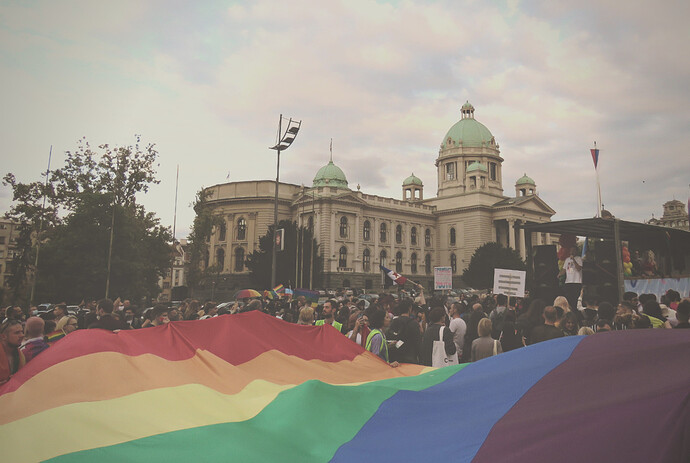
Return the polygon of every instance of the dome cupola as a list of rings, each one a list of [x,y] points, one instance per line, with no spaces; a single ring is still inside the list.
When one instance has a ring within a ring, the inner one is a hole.
[[[320,187],[327,186],[339,188],[348,188],[348,182],[343,171],[330,160],[328,164],[319,169],[313,181],[313,187]]]

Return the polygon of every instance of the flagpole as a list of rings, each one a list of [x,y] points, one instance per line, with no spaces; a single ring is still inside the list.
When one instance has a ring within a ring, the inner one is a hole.
[[[598,168],[598,151],[596,141],[594,141],[594,152],[596,153],[595,168],[597,188],[597,211],[596,216],[598,219],[601,215],[602,205],[602,199],[601,192],[599,175]]]

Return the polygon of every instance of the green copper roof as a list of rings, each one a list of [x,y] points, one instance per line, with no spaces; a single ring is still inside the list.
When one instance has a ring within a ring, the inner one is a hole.
[[[462,106],[462,116],[461,120],[451,127],[448,131],[442,142],[442,147],[447,147],[449,138],[458,145],[461,140],[463,146],[474,147],[481,147],[483,143],[489,144],[494,138],[489,129],[479,122],[474,119],[474,107],[468,102]]]
[[[403,181],[403,186],[410,185],[418,185],[422,186],[423,184],[422,180],[417,177],[416,177],[413,172],[412,175],[407,178]]]
[[[475,171],[481,171],[488,172],[488,167],[483,164],[477,161],[475,161],[468,166],[467,171],[469,173]]]
[[[316,187],[327,186],[344,188],[348,188],[348,182],[342,170],[334,164],[331,159],[328,164],[319,169],[313,181],[313,186]]]
[[[521,178],[517,180],[516,185],[528,184],[535,185],[536,185],[533,179],[532,179],[526,175],[526,172]]]

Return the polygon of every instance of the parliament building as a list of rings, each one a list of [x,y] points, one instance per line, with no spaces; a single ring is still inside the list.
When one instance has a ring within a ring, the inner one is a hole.
[[[549,222],[555,211],[538,196],[536,181],[525,175],[514,182],[514,196],[504,196],[502,168],[503,159],[497,142],[488,128],[475,119],[475,108],[468,102],[461,107],[461,119],[451,126],[441,143],[435,163],[437,170],[437,190],[435,196],[425,195],[423,180],[412,174],[401,182],[400,198],[382,197],[351,189],[345,174],[332,160],[316,172],[311,187],[284,183],[279,184],[278,219],[294,220],[298,225],[313,228],[323,259],[324,287],[380,289],[383,283],[379,263],[429,288],[433,288],[433,267],[452,267],[454,288],[459,286],[461,276],[475,250],[487,242],[495,241],[519,251],[525,259],[525,233],[517,224]],[[213,212],[224,219],[223,225],[216,228],[208,243],[208,264],[222,266],[221,273],[229,288],[239,288],[250,284],[244,258],[259,247],[259,239],[273,222],[275,191],[275,181],[259,180],[224,183],[209,187],[208,203]],[[552,244],[549,234],[534,234],[532,245]]]

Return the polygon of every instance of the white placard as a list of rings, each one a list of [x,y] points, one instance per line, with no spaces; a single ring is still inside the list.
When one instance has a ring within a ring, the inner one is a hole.
[[[434,290],[448,290],[452,289],[453,285],[452,280],[452,267],[434,267]]]
[[[502,294],[508,296],[524,297],[526,275],[525,271],[502,269],[496,268],[494,272],[494,281],[493,294]]]

